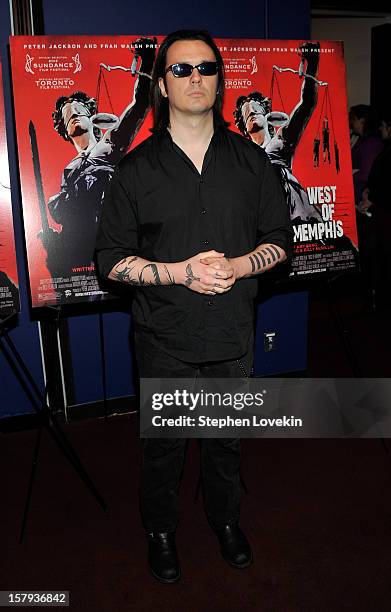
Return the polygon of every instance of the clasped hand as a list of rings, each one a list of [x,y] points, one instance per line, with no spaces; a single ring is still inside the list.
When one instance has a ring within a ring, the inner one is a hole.
[[[185,276],[183,284],[193,291],[204,294],[212,295],[226,293],[231,289],[236,280],[234,267],[230,261],[222,254],[213,250],[206,252],[201,252],[185,261]]]

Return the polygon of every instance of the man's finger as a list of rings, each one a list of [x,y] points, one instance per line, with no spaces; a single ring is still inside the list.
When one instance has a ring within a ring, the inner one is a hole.
[[[232,277],[233,275],[233,269],[229,269],[231,270],[217,270],[214,275],[215,275],[216,278],[222,278],[227,279]]]
[[[229,263],[225,256],[221,257],[209,256],[211,257],[206,257],[201,259],[204,264],[205,262],[209,265],[220,265],[222,266],[229,265]]]
[[[233,276],[234,272],[233,268],[216,268],[209,266],[208,268],[205,272],[207,276],[207,277],[216,278],[221,278],[225,279],[230,278]]]
[[[224,287],[219,287],[215,286],[215,292],[219,294],[222,294],[227,292],[231,290],[232,286],[231,284],[230,286],[223,288]]]
[[[218,279],[217,279],[213,276],[209,276],[211,277],[204,277],[202,280],[202,284],[209,287],[214,286],[217,282],[218,284]]]
[[[216,293],[215,291],[210,288],[212,287],[206,287],[201,286],[202,292],[205,294],[211,295],[215,295]]]
[[[203,262],[202,263],[206,265],[210,265],[217,261],[219,261],[219,258],[213,257],[201,257],[203,258],[199,260]]]
[[[233,270],[233,268],[232,264],[224,259],[225,260],[220,260],[214,261],[208,264],[210,268],[212,268],[216,270]]]
[[[205,282],[210,287],[216,288],[216,290],[218,289],[222,289],[224,290],[233,285],[233,282],[229,280],[219,279],[214,278]]]
[[[224,257],[224,253],[221,253],[214,250],[210,250],[212,251],[205,252],[201,252],[198,256],[200,260],[207,259],[205,258],[212,257]]]

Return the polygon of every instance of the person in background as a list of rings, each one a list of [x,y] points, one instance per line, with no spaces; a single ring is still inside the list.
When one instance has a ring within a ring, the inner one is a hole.
[[[351,144],[353,180],[355,204],[357,212],[356,218],[358,235],[360,264],[363,281],[362,286],[364,293],[365,309],[373,310],[374,305],[375,261],[375,237],[373,223],[370,212],[361,203],[367,196],[367,186],[369,174],[374,161],[383,148],[382,140],[376,133],[376,126],[370,106],[361,104],[351,107],[349,117],[352,137]]]
[[[382,151],[383,147],[382,141],[376,133],[375,128],[375,124],[370,106],[362,104],[351,107],[349,117],[352,135],[357,137],[353,141],[351,152],[352,156],[353,177],[355,200],[355,205],[358,206],[362,198],[363,190],[367,187],[367,183],[371,167],[378,154]]]
[[[368,179],[368,185],[361,203],[361,210],[370,210],[373,216],[375,247],[374,267],[375,273],[375,310],[391,309],[391,242],[390,238],[391,232],[391,109],[387,109],[380,114],[381,121],[379,127],[380,134],[384,144],[384,148],[374,161]]]

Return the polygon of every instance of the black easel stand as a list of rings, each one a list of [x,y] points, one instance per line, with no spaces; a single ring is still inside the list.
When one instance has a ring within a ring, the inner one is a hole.
[[[38,428],[27,495],[22,522],[19,541],[23,542],[27,520],[38,461],[40,445],[42,436],[42,430],[45,429],[57,446],[85,484],[100,506],[102,510],[107,511],[106,503],[89,476],[80,460],[46,401],[47,387],[43,396],[28,368],[7,332],[7,323],[16,315],[12,314],[0,321],[0,348],[14,373],[20,385],[29,399],[32,406],[38,417]]]

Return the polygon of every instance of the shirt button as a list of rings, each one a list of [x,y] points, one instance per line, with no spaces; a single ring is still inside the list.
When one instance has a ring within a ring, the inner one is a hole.
[[[209,243],[210,245],[209,240],[204,240],[204,245],[209,245]]]
[[[201,209],[201,214],[206,214],[207,210],[204,208]]]
[[[205,182],[204,181],[201,177],[200,182],[201,184]]]
[[[212,300],[208,300],[207,304],[209,305],[207,306],[212,306],[213,304]]]

